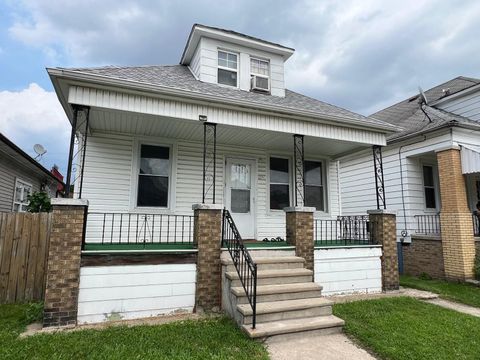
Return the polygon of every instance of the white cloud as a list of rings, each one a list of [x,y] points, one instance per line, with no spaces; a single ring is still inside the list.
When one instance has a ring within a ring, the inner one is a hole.
[[[55,161],[63,168],[67,153],[70,130],[70,126],[63,109],[60,104],[54,92],[50,92],[45,90],[35,83],[31,83],[27,88],[20,91],[0,91],[0,109],[2,109],[2,115],[0,118],[0,131],[27,152],[32,154],[32,148],[35,143],[42,143],[47,149],[47,153],[44,160],[44,164],[48,163],[48,167]]]
[[[286,81],[289,88],[332,103],[366,114],[399,100],[401,95],[414,93],[419,85],[426,89],[459,75],[479,77],[478,57],[480,46],[477,37],[480,32],[480,1],[466,0],[461,3],[426,0],[387,1],[379,0],[305,0],[301,1],[253,0],[220,3],[213,0],[156,1],[110,0],[53,0],[45,1],[23,0],[16,8],[19,15],[9,29],[10,35],[25,44],[42,49],[53,66],[85,66],[110,64],[127,65],[174,64],[178,62],[191,26],[195,22],[232,29],[293,47],[297,50],[286,66]]]

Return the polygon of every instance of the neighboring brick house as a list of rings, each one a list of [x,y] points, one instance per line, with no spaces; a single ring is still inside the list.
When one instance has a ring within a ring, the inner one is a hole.
[[[383,148],[383,161],[387,207],[397,213],[397,240],[403,243],[403,269],[405,273],[417,275],[424,273],[434,277],[464,279],[472,277],[476,242],[479,249],[480,226],[478,217],[473,214],[480,199],[480,80],[460,76],[407,99],[375,113],[369,117],[400,126],[403,130],[388,136],[387,146]],[[345,214],[363,212],[374,204],[371,195],[376,191],[369,178],[371,170],[360,165],[370,161],[368,152],[360,152],[340,158],[340,181],[342,208]]]
[[[57,197],[58,189],[64,185],[58,176],[49,171],[38,162],[21,149],[5,136],[0,133],[0,211],[7,212],[21,212],[26,211],[26,207],[28,203],[27,196],[33,192],[44,191],[51,197]]]

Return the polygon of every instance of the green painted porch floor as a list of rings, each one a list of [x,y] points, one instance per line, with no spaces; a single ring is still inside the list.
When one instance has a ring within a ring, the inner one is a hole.
[[[95,244],[91,243],[89,244],[85,244],[84,250],[89,251],[110,251],[121,250],[126,251],[151,250],[155,250],[159,251],[163,250],[167,251],[182,250],[195,250],[196,248],[193,243],[149,243],[145,244],[141,243],[117,243]],[[352,240],[348,241],[342,240],[330,240],[324,241],[315,241],[315,247],[319,248],[326,247],[343,247],[369,245],[364,242]],[[267,242],[263,241],[251,242],[250,241],[245,243],[246,247],[250,249],[267,248],[276,248],[287,247],[289,246],[286,241]]]
[[[130,250],[192,250],[196,247],[191,243],[155,243],[145,244],[141,243],[119,244],[94,244],[85,244],[84,250],[89,251],[101,251]]]

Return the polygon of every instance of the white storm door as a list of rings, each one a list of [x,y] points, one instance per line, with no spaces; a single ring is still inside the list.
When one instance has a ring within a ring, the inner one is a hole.
[[[226,178],[225,195],[226,203],[225,205],[230,212],[237,227],[243,239],[255,239],[255,206],[254,202],[255,196],[255,161],[242,159],[227,159],[226,164]]]

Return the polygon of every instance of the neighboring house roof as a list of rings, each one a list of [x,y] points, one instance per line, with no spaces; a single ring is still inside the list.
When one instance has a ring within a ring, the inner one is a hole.
[[[476,125],[480,126],[479,122],[436,108],[435,105],[429,106],[428,104],[423,106],[423,110],[428,114],[432,122],[427,117],[420,107],[418,100],[419,94],[416,95],[375,113],[368,117],[376,119],[404,128],[403,130],[395,133],[388,137],[388,141],[392,141],[410,135],[422,132],[431,131],[447,125],[463,124]],[[480,79],[471,78],[460,76],[432,88],[424,92],[428,102],[430,104],[458,93],[474,86],[480,84]],[[448,92],[444,91],[448,88]]]
[[[33,171],[39,175],[45,175],[59,184],[64,185],[57,177],[49,171],[10,140],[4,135],[0,132],[0,152],[5,154],[11,158],[12,158],[18,163],[24,166]]]
[[[287,89],[284,97],[275,96],[225,87],[200,81],[195,78],[187,66],[181,65],[162,66],[155,65],[153,66],[138,66],[132,67],[112,66],[88,68],[55,68],[58,70],[76,74],[84,74],[105,79],[112,79],[145,84],[176,90],[186,91],[193,96],[211,95],[218,101],[227,104],[231,101],[240,101],[252,107],[262,108],[267,106],[276,108],[276,110],[291,113],[306,111],[318,118],[327,117],[336,117],[360,125],[373,127],[379,129],[390,131],[398,130],[399,128],[373,118],[369,118],[345,109],[312,98]]]

